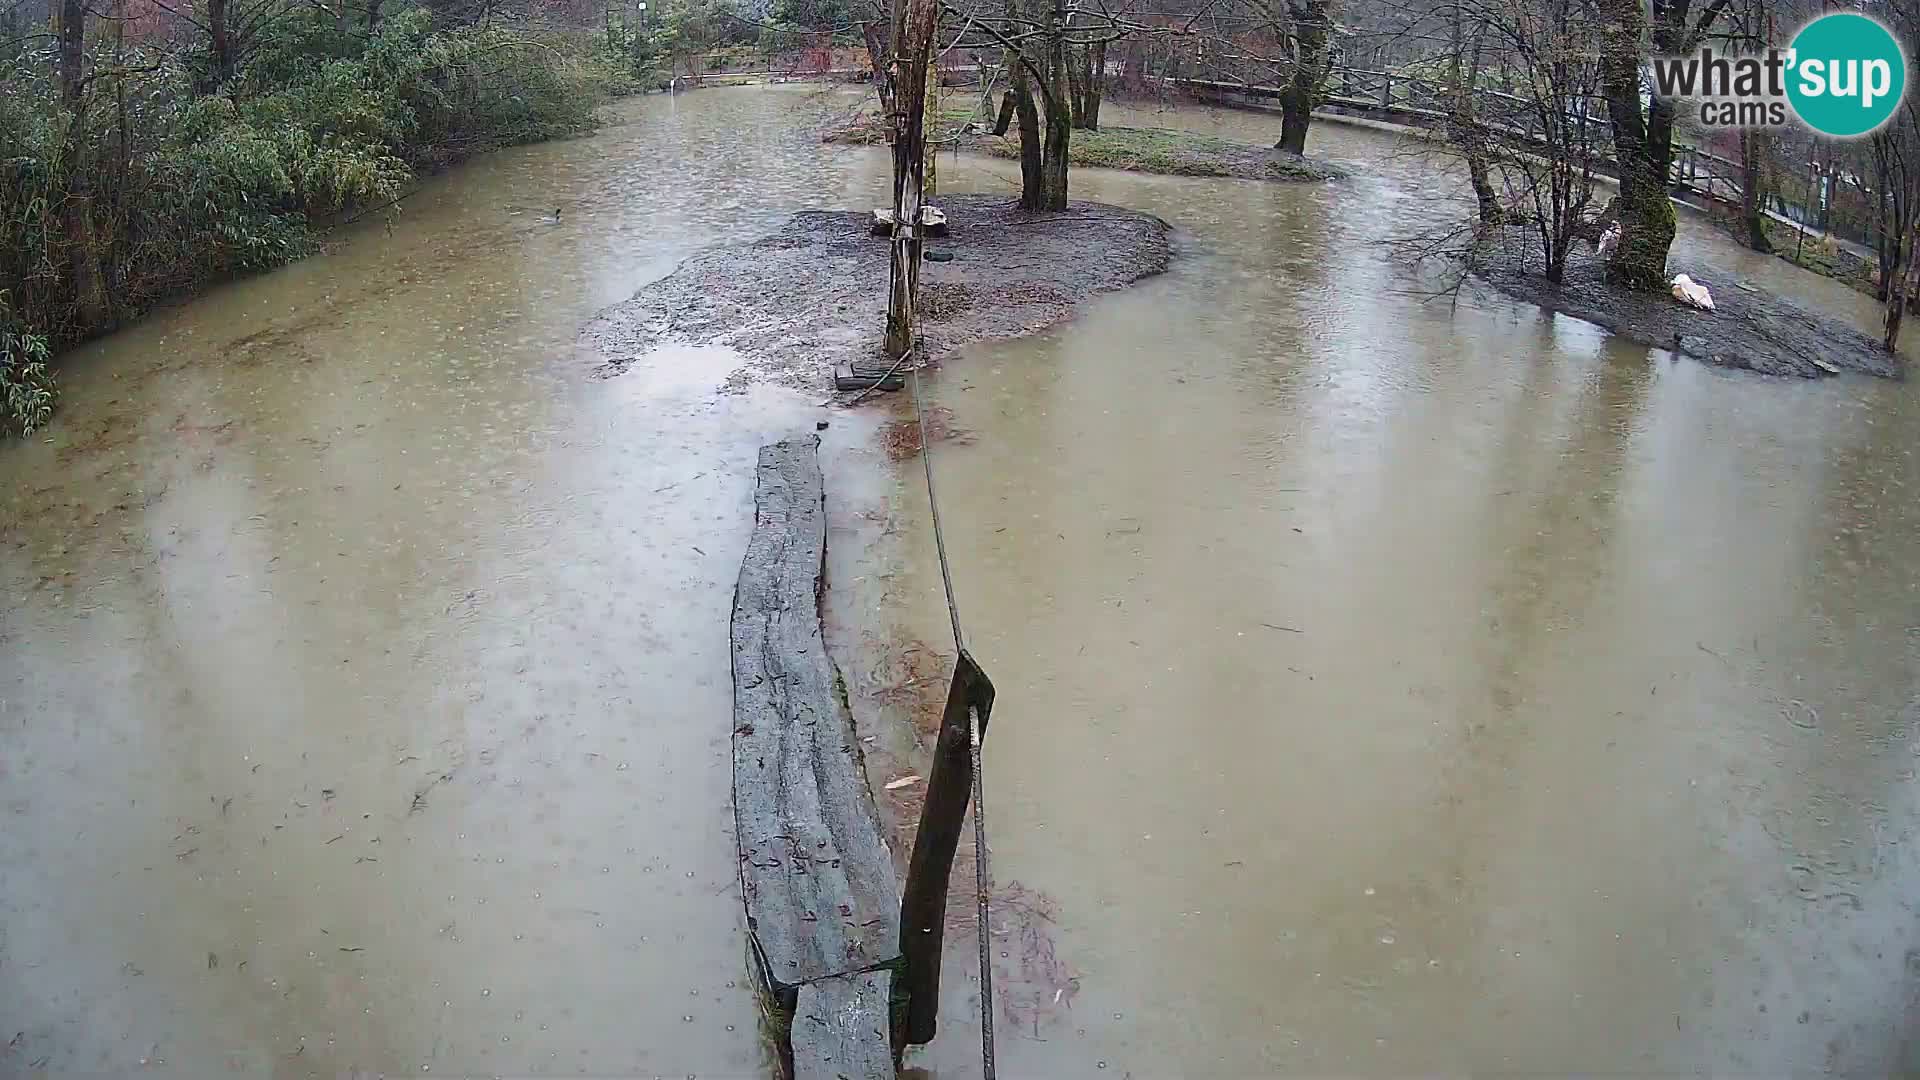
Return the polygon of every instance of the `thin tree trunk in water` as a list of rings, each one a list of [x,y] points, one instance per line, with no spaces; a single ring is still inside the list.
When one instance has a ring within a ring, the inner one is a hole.
[[[894,110],[893,180],[894,186],[892,243],[885,348],[888,357],[900,357],[912,348],[919,267],[924,245],[921,228],[925,156],[925,102],[930,52],[939,10],[937,0],[904,0],[895,23],[892,73]]]
[[[1321,80],[1326,75],[1330,14],[1327,0],[1306,0],[1299,5],[1289,4],[1295,25],[1296,48],[1293,71],[1282,97],[1282,135],[1276,148],[1297,154],[1304,154],[1307,135]]]
[[[1905,311],[1914,296],[1914,274],[1915,264],[1920,262],[1920,258],[1916,258],[1915,246],[1910,242],[1904,245],[1907,253],[1906,263],[1900,275],[1900,286],[1891,290],[1885,316],[1883,346],[1889,353],[1896,349]]]
[[[67,246],[67,261],[74,291],[75,315],[83,333],[105,329],[109,320],[108,301],[95,239],[93,219],[94,167],[88,152],[89,137],[85,85],[85,0],[59,0],[57,33],[56,80],[66,121],[66,192],[62,210],[63,235]]]
[[[1764,179],[1761,164],[1761,133],[1745,128],[1738,134],[1742,163],[1742,214],[1747,235],[1747,245],[1757,252],[1772,253],[1773,247],[1766,233],[1763,212],[1765,193],[1763,187]]]
[[[1653,291],[1667,287],[1664,267],[1677,224],[1667,190],[1672,118],[1672,107],[1655,98],[1652,124],[1640,104],[1640,42],[1646,24],[1642,0],[1603,0],[1609,25],[1600,60],[1600,85],[1607,102],[1620,178],[1618,204],[1623,235],[1608,264],[1607,280],[1636,289]]]
[[[1065,210],[1067,203],[1069,157],[1072,124],[1067,94],[1065,24],[1060,0],[1042,0],[1049,3],[1043,29],[1048,51],[1044,68],[1047,75],[1046,90],[1046,136],[1042,154],[1043,186],[1041,209],[1052,211]]]
[[[1088,72],[1083,91],[1084,99],[1081,111],[1082,127],[1088,130],[1098,130],[1100,109],[1103,101],[1107,46],[1106,41],[1100,41],[1088,46],[1089,56]]]

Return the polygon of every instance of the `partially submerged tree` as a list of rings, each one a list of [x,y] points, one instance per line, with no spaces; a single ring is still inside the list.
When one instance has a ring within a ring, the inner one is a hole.
[[[1476,204],[1474,235],[1479,243],[1503,241],[1512,227],[1524,228],[1532,250],[1525,261],[1554,282],[1561,281],[1576,242],[1596,242],[1605,218],[1595,208],[1597,168],[1603,156],[1605,123],[1585,106],[1595,95],[1601,75],[1590,44],[1595,27],[1588,0],[1465,0],[1441,12],[1450,27],[1450,109],[1445,128],[1451,148],[1465,161]],[[1512,91],[1496,93],[1477,88],[1482,54],[1491,48],[1504,57],[1505,79]]]
[[[1152,24],[1142,22],[1125,8],[1102,0],[983,0],[969,9],[948,4],[963,35],[971,31],[1001,50],[1018,125],[1022,179],[1021,205],[1028,210],[1060,210],[1066,208],[1073,129],[1097,129],[1104,88],[1107,48],[1116,42],[1149,36],[1191,36],[1195,22],[1219,0],[1205,0],[1195,12],[1174,21]]]
[[[918,278],[924,243],[922,215],[925,155],[925,106],[928,70],[939,19],[939,0],[900,0],[892,34],[893,50],[889,73],[893,110],[893,220],[885,349],[890,358],[903,356],[913,347]]]
[[[1291,69],[1282,100],[1282,132],[1276,148],[1303,155],[1312,111],[1319,102],[1321,87],[1330,70],[1332,62],[1333,0],[1286,0],[1285,9],[1290,21],[1288,38],[1291,54]]]
[[[1655,54],[1683,54],[1695,50],[1728,6],[1730,0],[1710,0],[1696,12],[1692,0],[1595,0],[1602,23],[1600,63],[1601,89],[1607,103],[1620,182],[1619,215],[1624,233],[1608,264],[1608,280],[1633,289],[1660,290],[1667,288],[1666,261],[1677,228],[1670,196],[1675,103],[1642,78],[1642,61],[1650,47]]]

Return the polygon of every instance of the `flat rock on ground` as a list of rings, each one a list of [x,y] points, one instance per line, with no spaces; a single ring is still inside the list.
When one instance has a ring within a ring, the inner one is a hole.
[[[600,374],[616,375],[655,346],[674,342],[730,346],[744,356],[745,364],[726,379],[730,389],[765,380],[807,390],[829,386],[835,364],[880,362],[888,277],[888,242],[869,235],[872,210],[800,212],[767,237],[699,252],[631,298],[600,313],[582,332],[582,340],[596,351]],[[1058,213],[1030,214],[1002,196],[952,195],[931,200],[948,214],[950,237],[927,242],[930,249],[952,253],[951,261],[922,263],[920,337],[931,358],[976,341],[1022,336],[1067,317],[1079,302],[1165,270],[1171,258],[1170,227],[1153,215],[1102,204],[1076,201]]]
[[[1896,380],[1905,374],[1901,359],[1844,320],[1812,311],[1760,286],[1709,267],[1671,266],[1673,273],[1685,273],[1709,288],[1717,310],[1709,312],[1690,308],[1666,293],[1635,293],[1604,282],[1604,263],[1590,252],[1578,252],[1570,258],[1562,284],[1554,286],[1511,244],[1487,251],[1480,275],[1499,292],[1590,322],[1645,346],[1674,349],[1689,357],[1719,367],[1750,370],[1767,375],[1812,378],[1852,371]]]

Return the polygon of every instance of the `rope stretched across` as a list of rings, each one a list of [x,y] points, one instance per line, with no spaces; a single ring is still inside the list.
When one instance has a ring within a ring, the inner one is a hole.
[[[985,823],[980,719],[977,707],[969,705],[968,712],[972,787],[971,798],[974,830],[977,928],[981,989],[981,1025],[984,1080],[995,1080],[996,1072],[992,1009],[992,984],[989,931],[991,877]],[[931,442],[921,401],[919,378],[918,364],[909,370],[911,392],[919,434],[938,560],[957,653],[965,648],[938,505],[931,462]]]

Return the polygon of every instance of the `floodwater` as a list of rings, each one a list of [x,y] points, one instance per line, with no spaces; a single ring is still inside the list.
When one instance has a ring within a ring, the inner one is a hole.
[[[1920,552],[1911,495],[1920,416],[1909,387],[1850,379],[1800,385],[1713,372],[1494,296],[1423,304],[1376,241],[1431,210],[1435,180],[1386,135],[1320,124],[1311,148],[1359,170],[1348,184],[1312,188],[1076,172],[1075,193],[1159,212],[1182,230],[1175,269],[1032,339],[966,350],[927,382],[961,434],[933,451],[963,619],[1001,693],[986,754],[1000,1000],[999,1063],[1011,1076],[1460,1071],[1886,1071],[1916,1064],[1905,1039],[1920,1011],[1914,770],[1920,759]],[[818,146],[808,91],[770,87],[628,101],[596,137],[498,153],[429,183],[392,227],[356,225],[330,254],[171,309],[70,359],[56,428],[0,455],[0,770],[8,824],[0,846],[0,1075],[760,1075],[766,1070],[746,968],[729,814],[727,608],[749,525],[754,448],[826,417],[834,633],[879,774],[914,767],[901,678],[938,661],[945,622],[917,460],[888,464],[875,431],[902,403],[846,414],[784,389],[715,393],[733,363],[721,350],[673,349],[603,382],[573,347],[578,325],[704,244],[763,232],[797,207],[874,205],[886,187],[882,152]],[[914,1060],[942,1077],[978,1072],[971,938],[955,934],[941,1039]],[[1708,245],[1779,286],[1871,316],[1839,287],[1751,258],[1689,222],[1681,251]],[[1012,163],[942,160],[943,183],[1007,191]],[[1152,118],[1272,140],[1277,119],[1182,112]]]
[[[731,357],[681,349],[605,382],[573,348],[580,323],[706,243],[764,232],[796,206],[837,205],[886,181],[878,158],[829,154],[791,123],[802,94],[716,94],[624,102],[596,137],[497,153],[428,184],[392,228],[367,221],[328,254],[164,312],[69,359],[58,424],[0,455],[0,769],[0,1018],[0,1075],[274,1076],[760,1074],[764,1068],[732,852],[728,614],[751,519],[753,458],[760,443],[812,427],[817,401],[782,391],[716,396]],[[863,428],[848,417],[825,433],[830,462]]]
[[[994,874],[999,1067],[1009,1075],[1896,1072],[1920,1069],[1920,851],[1920,546],[1920,413],[1911,387],[1854,378],[1802,384],[1715,372],[1493,295],[1423,303],[1408,272],[1375,244],[1431,214],[1435,181],[1386,135],[1323,124],[1309,149],[1355,167],[1349,185],[1313,188],[1076,174],[1075,193],[1158,212],[1187,233],[1173,271],[1034,339],[973,350],[929,382],[962,438],[935,444],[938,492],[968,644],[999,686],[984,766]],[[920,479],[901,477],[899,569],[879,606],[896,639],[948,643]],[[1690,218],[1676,258],[1707,249],[1747,273],[1875,326],[1870,303],[1776,261],[1743,254]],[[976,986],[956,979],[946,993],[943,1037],[920,1059],[944,1077],[977,1073]],[[1185,123],[1270,141],[1278,121],[1230,113]],[[948,964],[977,972],[965,933]]]

